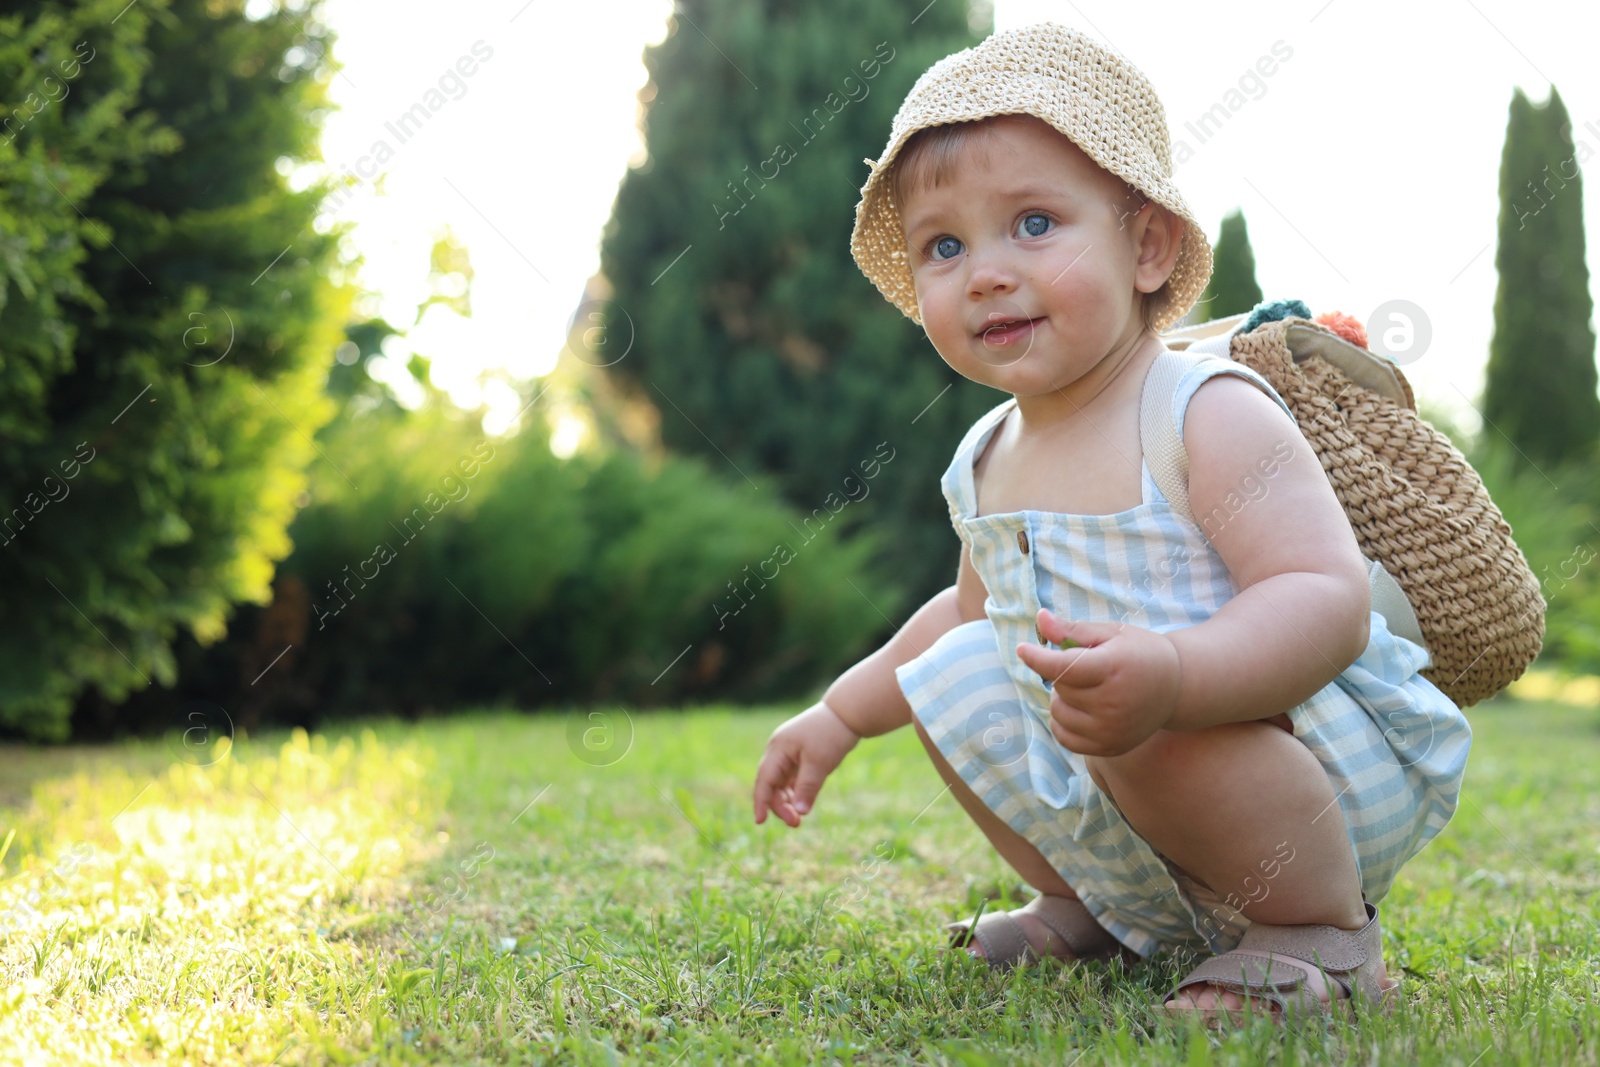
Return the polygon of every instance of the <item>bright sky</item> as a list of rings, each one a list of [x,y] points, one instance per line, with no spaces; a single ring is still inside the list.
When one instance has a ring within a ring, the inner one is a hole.
[[[1600,78],[1593,77],[1593,42],[1600,38],[1600,5],[1476,0],[1314,0],[1128,4],[1120,0],[997,0],[998,29],[1051,19],[1081,28],[1123,52],[1149,76],[1165,104],[1174,142],[1187,142],[1194,155],[1177,168],[1176,181],[1214,241],[1223,215],[1237,205],[1245,211],[1263,290],[1367,319],[1384,302],[1403,299],[1420,307],[1432,323],[1431,347],[1405,367],[1423,400],[1474,421],[1466,403],[1479,395],[1492,322],[1498,169],[1511,91],[1518,84],[1539,104],[1554,80],[1573,119],[1580,163],[1600,151]],[[337,218],[356,222],[355,245],[366,258],[361,283],[382,296],[376,310],[405,325],[426,293],[427,256],[438,229],[448,225],[469,247],[476,273],[470,322],[436,306],[412,335],[417,349],[434,358],[434,380],[463,405],[491,402],[490,430],[502,428],[517,408],[516,394],[493,378],[525,380],[552,369],[586,282],[598,268],[598,240],[629,159],[639,155],[635,95],[646,79],[640,52],[664,35],[671,0],[609,0],[582,4],[535,0],[461,0],[445,7],[416,0],[325,0],[324,17],[340,36],[333,53],[345,66],[331,90],[341,109],[327,124],[323,152],[332,167],[384,174],[381,193],[365,183],[336,208]],[[1242,86],[1245,103],[1203,141],[1187,126]],[[1590,184],[1585,207],[1593,289],[1600,229],[1600,190]],[[436,105],[421,129],[398,130],[399,118],[417,103]],[[1271,77],[1248,79],[1275,47],[1280,58]],[[840,218],[837,240],[847,242],[851,219]],[[381,140],[393,154],[379,162],[373,152]]]

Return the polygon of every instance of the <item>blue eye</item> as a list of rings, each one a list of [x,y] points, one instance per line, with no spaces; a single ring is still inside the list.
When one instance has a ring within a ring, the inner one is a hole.
[[[1020,230],[1029,236],[1040,236],[1048,230],[1052,221],[1045,215],[1038,213],[1032,213],[1021,219]]]
[[[939,260],[952,258],[962,252],[962,244],[958,239],[946,236],[938,239],[933,246],[934,258]]]

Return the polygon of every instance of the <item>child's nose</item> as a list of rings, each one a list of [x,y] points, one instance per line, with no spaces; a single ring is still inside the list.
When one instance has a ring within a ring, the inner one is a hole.
[[[1009,294],[1015,290],[1018,282],[1016,272],[1008,260],[1001,252],[969,252],[971,268],[968,278],[969,295],[975,298],[986,298],[998,294]]]

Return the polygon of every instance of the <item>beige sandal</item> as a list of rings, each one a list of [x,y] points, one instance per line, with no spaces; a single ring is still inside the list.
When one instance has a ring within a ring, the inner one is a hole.
[[[1347,931],[1331,925],[1274,925],[1252,922],[1235,950],[1203,962],[1180,981],[1167,999],[1195,985],[1208,985],[1235,992],[1246,999],[1244,1007],[1203,1009],[1162,1003],[1163,1012],[1173,1018],[1200,1018],[1213,1028],[1224,1021],[1241,1022],[1250,1014],[1252,997],[1265,1000],[1278,1009],[1274,1016],[1304,1013],[1323,1016],[1357,1010],[1356,998],[1375,1005],[1382,1013],[1390,1012],[1400,996],[1398,980],[1382,981],[1381,934],[1376,907],[1366,902],[1367,924],[1358,931]],[[1341,989],[1345,997],[1323,1002],[1306,987],[1311,974],[1308,966],[1324,974],[1329,995]]]
[[[983,958],[992,968],[1004,970],[1022,964],[1032,964],[1042,957],[1029,943],[1015,915],[1026,912],[1049,930],[1044,948],[1048,951],[1056,938],[1067,947],[1070,955],[1052,957],[1073,960],[1106,960],[1129,953],[1119,941],[1098,924],[1086,907],[1077,898],[1041,894],[1022,908],[1009,912],[985,913],[982,906],[974,919],[947,924],[946,929],[952,932],[951,946],[964,948],[975,938],[983,952]]]

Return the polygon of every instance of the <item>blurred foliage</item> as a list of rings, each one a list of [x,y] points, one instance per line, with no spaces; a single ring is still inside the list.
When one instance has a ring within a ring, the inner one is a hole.
[[[351,331],[364,358],[334,367],[328,387],[343,409],[317,438],[325,458],[312,465],[312,500],[292,525],[295,550],[280,568],[271,606],[242,611],[227,641],[207,650],[190,644],[179,686],[115,711],[117,728],[162,725],[188,700],[212,700],[248,729],[269,722],[315,723],[338,713],[398,711],[413,715],[473,702],[509,702],[524,706],[613,700],[649,706],[691,698],[766,699],[822,682],[851,661],[902,602],[869,568],[875,538],[840,539],[742,483],[717,474],[695,459],[671,458],[655,463],[625,449],[558,460],[537,428],[508,439],[485,437],[475,413],[461,411],[428,382],[426,360],[411,361],[427,401],[407,411],[365,369],[390,331],[380,322]],[[80,718],[79,728],[103,733],[110,712]]]
[[[1534,465],[1595,458],[1600,439],[1600,399],[1597,395],[1596,338],[1591,322],[1593,309],[1585,251],[1581,177],[1568,113],[1554,86],[1545,105],[1535,108],[1518,87],[1512,97],[1499,177],[1500,210],[1496,262],[1498,277],[1483,413]]]
[[[1503,434],[1486,424],[1474,434],[1444,410],[1423,402],[1418,404],[1422,416],[1461,449],[1480,476],[1538,580],[1547,605],[1544,644],[1537,664],[1564,674],[1600,674],[1600,489],[1581,462],[1532,467]]]
[[[1600,402],[1582,212],[1582,182],[1568,113],[1554,86],[1545,105],[1534,106],[1519,88],[1512,96],[1499,176],[1498,282],[1483,407],[1485,422],[1470,455],[1539,579],[1547,604],[1545,645],[1540,661],[1570,672],[1600,673],[1600,488],[1592,475],[1600,438]]]
[[[421,321],[429,307],[437,304],[447,308],[464,318],[470,318],[472,313],[470,291],[475,274],[467,247],[447,226],[436,238],[430,252],[430,275],[432,294],[418,307],[413,326]]]
[[[847,243],[864,157],[877,157],[904,92],[929,63],[981,37],[988,11],[955,4],[682,0],[668,38],[648,51],[644,109],[649,158],[625,177],[603,244],[605,329],[580,321],[576,333],[628,339],[604,380],[623,404],[651,406],[669,456],[629,449],[601,418],[605,448],[558,459],[536,402],[525,433],[493,439],[431,384],[425,357],[400,366],[382,352],[399,330],[380,320],[347,325],[351,295],[333,281],[339,229],[312,225],[326,187],[291,191],[283,175],[317,154],[330,37],[312,18],[281,11],[246,20],[240,0],[38,0],[7,5],[0,29],[0,579],[11,609],[0,646],[0,730],[40,737],[89,734],[181,723],[185,701],[213,701],[243,727],[371,711],[425,712],[473,702],[650,704],[783,698],[830,678],[915,602],[952,581],[957,547],[937,481],[964,430],[1002,396],[960,378],[856,270]],[[1559,103],[1535,110],[1517,93],[1502,171],[1501,279],[1489,401],[1538,468],[1489,429],[1469,450],[1543,583],[1550,604],[1546,659],[1600,672],[1600,496],[1582,462],[1595,437],[1593,347],[1575,180],[1512,232],[1506,217],[1523,169],[1571,152]],[[1224,220],[1210,295],[1216,315],[1253,306],[1254,265],[1242,214]],[[465,247],[445,232],[430,251],[431,295],[416,310],[470,315],[473,268]],[[1532,304],[1503,280],[1528,277]]]
[[[1486,426],[1470,458],[1508,523],[1540,584],[1547,605],[1545,639],[1538,663],[1573,673],[1600,674],[1600,521],[1600,490],[1595,484],[1591,468],[1580,462],[1534,468],[1497,432]]]
[[[1213,251],[1213,271],[1195,309],[1195,322],[1226,318],[1233,315],[1252,311],[1263,299],[1263,293],[1256,279],[1254,257],[1242,211],[1237,209],[1223,219],[1218,239]]]
[[[891,120],[915,79],[933,62],[980,39],[989,29],[989,8],[960,2],[813,0],[682,0],[665,41],[646,50],[649,81],[640,94],[648,158],[625,176],[602,245],[602,271],[613,288],[606,314],[611,334],[633,331],[632,350],[608,371],[620,388],[660,410],[660,438],[668,449],[737,468],[806,512],[821,506],[857,461],[886,439],[898,456],[868,499],[842,516],[848,529],[877,526],[895,532],[885,544],[893,574],[918,601],[953,582],[959,546],[937,483],[965,429],[1005,396],[963,379],[944,363],[918,327],[887,302],[856,268],[848,246],[860,186],[888,138]]]
[[[327,33],[305,16],[280,11],[246,20],[239,0],[19,0],[0,20],[0,423],[0,581],[10,610],[0,651],[0,727],[38,737],[62,737],[73,698],[91,686],[112,701],[149,682],[174,680],[173,640],[183,631],[204,642],[220,636],[232,604],[268,599],[273,566],[291,547],[285,535],[313,451],[310,437],[333,410],[320,396],[326,362],[345,314],[344,294],[328,281],[337,235],[312,229],[321,190],[290,191],[279,161],[313,159],[325,98]]]

